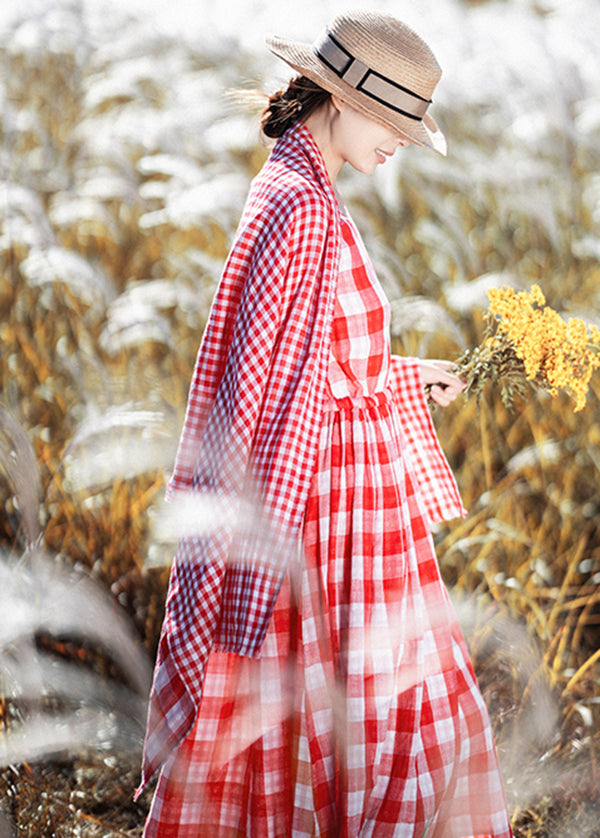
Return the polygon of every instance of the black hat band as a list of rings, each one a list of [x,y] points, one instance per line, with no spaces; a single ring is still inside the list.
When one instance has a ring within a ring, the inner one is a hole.
[[[312,45],[313,51],[322,62],[341,79],[352,87],[389,108],[407,117],[421,121],[432,101],[422,97],[374,70],[352,55],[329,31],[325,31]]]

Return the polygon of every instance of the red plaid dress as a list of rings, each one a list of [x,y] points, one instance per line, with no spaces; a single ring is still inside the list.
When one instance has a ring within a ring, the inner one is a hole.
[[[382,838],[464,838],[483,835],[506,838],[511,835],[488,717],[436,562],[421,488],[417,488],[413,460],[426,459],[432,433],[417,362],[389,355],[389,308],[350,218],[342,218],[342,243],[324,409],[320,428],[317,457],[303,527],[304,559],[284,579],[258,658],[215,650],[209,657],[198,715],[193,729],[162,769],[144,838],[183,838],[245,836],[252,838],[375,836]],[[407,411],[428,429],[420,446],[409,443],[402,415]]]

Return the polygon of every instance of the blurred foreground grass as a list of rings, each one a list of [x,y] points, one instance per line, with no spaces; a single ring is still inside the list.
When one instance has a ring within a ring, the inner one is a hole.
[[[223,105],[224,91],[264,72],[264,58],[213,41],[189,46],[125,18],[91,21],[77,5],[64,4],[10,26],[0,41],[2,141],[0,199],[0,466],[0,541],[6,569],[5,604],[0,622],[0,716],[3,725],[0,835],[140,835],[147,800],[131,804],[143,732],[145,691],[160,626],[171,547],[152,526],[174,453],[198,341],[250,179],[265,157],[252,119]],[[579,25],[539,7],[441,4],[438,11],[459,59],[448,71],[436,112],[450,140],[447,160],[411,147],[369,180],[348,174],[342,187],[393,304],[395,348],[400,352],[452,357],[480,339],[486,287],[504,282],[522,288],[538,281],[552,306],[599,323],[600,117],[593,31],[600,18],[591,0]],[[593,836],[599,833],[600,663],[600,433],[597,378],[585,410],[574,416],[569,401],[536,394],[509,414],[490,391],[479,405],[466,401],[434,416],[471,515],[435,532],[444,576],[453,591],[496,732],[516,836]],[[91,604],[99,589],[107,602]]]

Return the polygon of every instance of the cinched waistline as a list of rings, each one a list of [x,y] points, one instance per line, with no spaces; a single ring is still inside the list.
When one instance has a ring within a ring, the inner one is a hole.
[[[393,391],[389,387],[375,393],[363,396],[349,396],[341,398],[326,398],[323,406],[324,412],[334,412],[354,410],[367,410],[386,406],[391,407],[393,404]]]

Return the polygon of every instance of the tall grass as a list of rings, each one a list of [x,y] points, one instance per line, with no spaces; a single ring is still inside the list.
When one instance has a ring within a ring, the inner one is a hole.
[[[24,835],[140,835],[145,803],[130,804],[143,728],[143,700],[160,624],[171,550],[158,529],[165,477],[171,465],[197,345],[250,179],[265,158],[253,118],[225,104],[225,92],[245,80],[264,78],[270,67],[265,56],[241,41],[174,39],[119,13],[101,17],[68,2],[14,22],[1,34],[0,337],[1,544],[4,600],[0,618],[0,711],[4,757],[0,785],[4,818]],[[599,322],[600,120],[595,36],[600,30],[598,11],[590,1],[563,6],[437,3],[426,23],[446,71],[435,107],[451,147],[447,160],[413,147],[386,164],[371,181],[348,172],[341,185],[393,303],[396,350],[451,357],[480,338],[486,287],[503,282],[525,287],[538,281],[552,306]],[[599,380],[595,380],[586,410],[575,417],[568,402],[537,394],[509,414],[490,391],[479,405],[464,402],[434,416],[471,515],[435,532],[440,561],[465,626],[480,682],[493,718],[517,836],[596,835],[598,815],[600,581]]]

